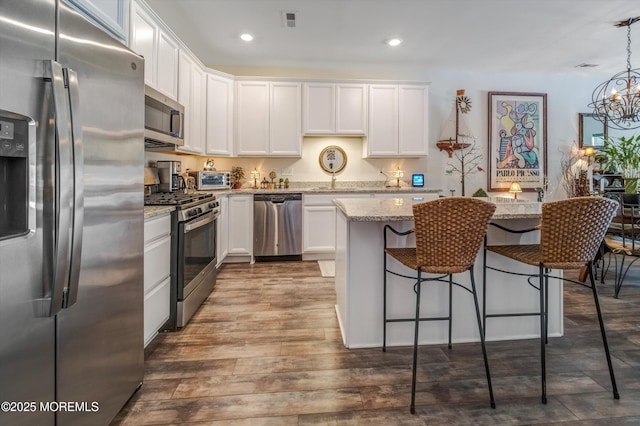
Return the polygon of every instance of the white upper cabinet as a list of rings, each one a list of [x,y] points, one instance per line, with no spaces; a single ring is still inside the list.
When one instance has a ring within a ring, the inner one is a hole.
[[[210,155],[215,155],[228,156],[232,155],[233,133],[233,79],[209,73],[208,72],[207,77],[206,116],[206,153]]]
[[[132,10],[130,48],[145,58],[145,84],[149,85],[172,99],[177,100],[178,43],[169,35],[146,9],[137,2],[133,2]]]
[[[161,29],[158,34],[157,67],[156,89],[174,100],[177,100],[177,80],[179,49],[177,42]]]
[[[302,140],[301,111],[301,83],[272,82],[270,85],[270,116],[269,125],[270,131],[269,150],[269,154],[275,156],[301,156]]]
[[[157,68],[152,64],[156,63],[157,49],[156,49],[158,37],[159,27],[147,12],[135,1],[132,8],[130,48],[135,52],[144,57],[145,61],[145,68],[144,72],[146,84],[155,88],[156,86],[156,76]]]
[[[288,156],[297,157],[301,156],[302,140],[301,117],[301,83],[258,81],[237,81],[236,86],[236,154],[240,156]]]
[[[304,134],[311,135],[366,135],[367,86],[359,84],[322,83],[304,83],[303,88],[303,128]]]
[[[127,45],[128,34],[129,0],[62,0],[79,11],[90,20],[95,23],[112,36]]]
[[[365,157],[410,157],[423,156],[428,153],[428,86],[418,85],[370,85],[369,90],[369,130],[365,148]]]
[[[205,119],[206,109],[206,75],[204,71],[194,59],[188,54],[181,50],[179,55],[178,82],[178,102],[183,105],[185,109],[184,132],[184,145],[177,148],[181,152],[196,154],[203,154],[206,134],[206,123]]]
[[[236,137],[236,153],[239,155],[268,155],[269,151],[269,83],[261,81],[259,82],[250,82],[237,82],[236,111],[237,122]]]
[[[405,156],[420,156],[428,154],[428,86],[399,86],[399,100],[398,125],[399,129],[398,138],[398,154]]]

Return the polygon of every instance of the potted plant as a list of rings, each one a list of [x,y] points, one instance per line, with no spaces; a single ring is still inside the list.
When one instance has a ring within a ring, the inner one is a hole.
[[[625,193],[632,193],[634,194],[638,192],[638,182],[640,178],[640,135],[627,137],[622,136],[616,140],[609,139],[605,141],[605,146],[597,155],[597,159],[603,163],[605,170],[619,172],[624,181]]]
[[[230,173],[230,177],[233,189],[240,189],[242,186],[242,181],[245,177],[245,173],[243,168],[240,166],[233,166],[231,169]]]

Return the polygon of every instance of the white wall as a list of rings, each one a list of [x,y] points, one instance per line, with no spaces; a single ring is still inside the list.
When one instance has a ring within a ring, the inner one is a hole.
[[[601,82],[601,78],[588,77],[577,72],[575,76],[562,75],[488,74],[469,72],[432,71],[405,77],[430,82],[429,121],[429,156],[419,159],[362,159],[363,143],[360,138],[304,138],[302,158],[228,158],[214,157],[217,170],[227,170],[236,165],[244,166],[248,178],[250,170],[257,168],[265,175],[274,168],[279,175],[284,170],[291,169],[293,176],[288,176],[291,181],[329,181],[330,177],[319,167],[318,158],[321,149],[328,145],[339,145],[345,150],[349,159],[346,168],[338,177],[338,181],[364,180],[369,181],[385,179],[378,173],[379,168],[391,173],[398,165],[408,177],[413,173],[425,173],[427,187],[440,188],[448,195],[451,188],[460,194],[459,177],[445,175],[446,164],[450,161],[445,152],[439,152],[435,145],[452,110],[457,89],[464,89],[472,104],[472,110],[464,116],[470,129],[477,136],[477,143],[483,154],[483,168],[487,171],[488,107],[488,91],[494,91],[547,93],[547,157],[551,199],[563,198],[560,182],[560,161],[563,155],[567,155],[578,139],[578,112],[590,112],[588,107],[594,87]],[[466,195],[471,195],[478,188],[487,189],[487,172],[479,172],[466,178]],[[183,168],[201,169],[206,157],[174,156],[183,161]],[[147,160],[169,159],[171,156],[147,152]],[[520,198],[534,198],[535,194],[523,194]]]

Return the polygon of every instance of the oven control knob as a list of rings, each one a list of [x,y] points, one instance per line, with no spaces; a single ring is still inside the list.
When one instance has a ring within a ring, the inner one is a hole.
[[[194,210],[189,210],[187,213],[187,214],[189,217],[196,216],[198,213],[196,209],[192,209]]]

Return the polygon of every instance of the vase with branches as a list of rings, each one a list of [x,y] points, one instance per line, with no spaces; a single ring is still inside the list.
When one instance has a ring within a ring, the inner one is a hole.
[[[560,161],[562,177],[562,187],[569,198],[578,196],[589,195],[586,179],[587,174],[586,171],[582,170],[582,157],[575,141],[569,153],[563,152]],[[583,178],[581,181],[581,173]]]
[[[479,165],[483,157],[482,154],[476,144],[476,141],[474,137],[472,144],[471,142],[468,147],[455,150],[452,151],[452,156],[456,161],[455,163],[451,162],[447,163],[447,165],[452,172],[456,173],[460,176],[461,190],[461,195],[465,197],[465,178],[471,174],[484,171]]]

